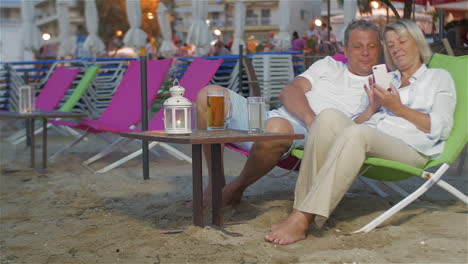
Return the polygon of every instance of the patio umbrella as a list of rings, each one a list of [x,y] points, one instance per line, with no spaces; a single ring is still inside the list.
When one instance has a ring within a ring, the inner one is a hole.
[[[246,9],[245,0],[236,0],[235,5],[235,15],[234,19],[235,23],[235,29],[233,45],[231,46],[232,54],[239,54],[239,45],[241,45],[245,47],[245,44],[243,39],[245,22],[246,13]]]
[[[278,37],[278,45],[281,50],[289,50],[291,47],[291,33],[289,32],[290,24],[290,13],[291,9],[290,6],[290,2],[287,0],[280,0],[279,2],[279,6],[280,22],[279,27],[280,31]]]
[[[206,23],[207,16],[208,2],[207,0],[192,0],[192,23],[190,26],[186,42],[196,46],[195,56],[205,56],[209,54],[210,48],[210,42],[212,38],[212,35]]]
[[[97,53],[101,53],[105,50],[105,46],[102,40],[97,36],[99,21],[97,13],[97,9],[95,0],[85,0],[85,12],[86,24],[87,30],[89,34],[86,39],[84,43],[84,47],[91,55],[96,56]]]
[[[172,33],[169,20],[169,15],[167,7],[161,2],[160,2],[158,7],[157,16],[161,34],[162,34],[163,40],[159,50],[159,53],[163,56],[167,58],[175,57],[174,56],[177,50],[177,48],[174,44],[172,38]]]
[[[344,13],[344,25],[337,38],[338,41],[342,41],[344,40],[344,36],[345,30],[349,23],[356,17],[356,13],[358,4],[357,5],[357,0],[346,0],[348,1],[344,1],[343,7]]]
[[[56,5],[59,27],[59,35],[60,43],[58,53],[58,57],[73,56],[74,54],[75,44],[70,38],[70,30],[69,11],[68,0],[56,0]]]
[[[130,25],[130,29],[126,33],[123,40],[125,45],[135,48],[139,51],[139,48],[144,47],[146,43],[147,34],[142,30],[140,28],[142,23],[141,12],[141,8],[140,1],[130,0],[126,0],[126,7],[127,17]]]
[[[41,46],[41,33],[38,27],[35,25],[34,20],[35,15],[34,12],[34,2],[30,0],[22,0],[21,6],[22,24],[22,35],[23,39],[22,40],[23,50],[28,51],[38,51]]]

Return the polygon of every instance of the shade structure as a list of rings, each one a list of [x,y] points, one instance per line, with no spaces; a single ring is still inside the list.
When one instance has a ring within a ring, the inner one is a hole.
[[[70,37],[70,25],[68,0],[57,0],[56,5],[59,27],[59,35],[60,43],[58,51],[58,57],[74,56],[75,44]]]
[[[450,6],[457,7],[455,6],[463,7],[464,5],[464,10],[468,10],[468,1],[466,0],[414,0],[414,3],[417,5],[421,5],[425,6],[428,1],[430,5],[436,7],[436,8],[439,6],[443,7]],[[405,0],[393,0],[391,1],[400,2],[405,2]]]
[[[291,42],[290,21],[290,14],[291,8],[290,4],[291,4],[289,0],[280,0],[279,2],[279,6],[280,22],[279,27],[280,31],[278,37],[278,47],[282,50],[289,50],[291,47]]]
[[[206,23],[208,10],[208,0],[192,0],[192,23],[190,26],[186,42],[191,45],[195,45],[196,49],[195,52],[195,56],[205,56],[209,53],[210,49],[210,43],[212,39],[212,35]]]
[[[160,2],[158,8],[157,13],[157,17],[159,25],[163,40],[159,50],[159,54],[160,54],[164,57],[169,58],[174,57],[175,54],[178,48],[174,45],[172,37],[172,33],[170,24],[169,19],[169,15],[168,10],[164,3]]]
[[[34,20],[35,15],[34,8],[35,3],[31,0],[22,0],[21,5],[22,27],[22,40],[23,50],[28,51],[38,51],[41,46],[41,33],[38,27],[35,25]]]
[[[344,14],[344,22],[343,20],[344,25],[338,35],[337,38],[338,41],[342,41],[344,40],[344,36],[345,30],[348,25],[352,20],[356,18],[356,13],[358,5],[358,1],[356,0],[344,0],[343,6]]]
[[[102,40],[98,36],[98,29],[99,21],[97,13],[97,9],[95,0],[85,0],[85,14],[86,24],[87,30],[89,34],[86,39],[84,43],[84,47],[91,55],[96,56],[96,54],[104,52],[105,46]]]
[[[236,0],[235,5],[235,13],[234,20],[235,26],[234,39],[233,44],[231,48],[232,52],[232,54],[239,54],[239,45],[241,45],[245,47],[244,36],[244,30],[246,14],[246,9],[245,0]]]
[[[431,1],[431,5],[435,8],[438,9],[449,10],[468,11],[468,1],[466,0],[460,1],[453,1],[445,0],[447,1],[440,0],[438,1]]]
[[[141,8],[140,1],[130,0],[126,0],[126,7],[127,17],[130,25],[130,29],[126,33],[123,41],[126,46],[132,47],[138,50],[140,48],[145,46],[146,42],[147,34],[140,28],[142,24],[142,20],[141,15],[142,11]]]

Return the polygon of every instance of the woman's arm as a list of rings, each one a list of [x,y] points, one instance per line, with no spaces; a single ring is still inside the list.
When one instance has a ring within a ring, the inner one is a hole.
[[[391,84],[391,91],[388,91],[377,86],[375,86],[375,94],[380,98],[382,105],[394,114],[407,120],[412,123],[420,130],[426,133],[430,133],[431,129],[431,122],[429,114],[425,114],[417,111],[406,106],[402,104],[399,94],[398,90]]]

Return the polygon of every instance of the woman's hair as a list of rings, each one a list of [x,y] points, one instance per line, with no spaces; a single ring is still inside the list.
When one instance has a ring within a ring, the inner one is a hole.
[[[390,31],[394,31],[397,35],[402,36],[411,36],[416,42],[418,46],[420,61],[425,64],[428,64],[432,56],[432,52],[421,30],[415,22],[408,20],[402,20],[397,20],[396,22],[386,25],[382,33],[382,39],[386,40],[385,39],[385,34]],[[387,65],[394,71],[396,67],[391,57],[388,49],[386,45],[384,45],[384,54]]]

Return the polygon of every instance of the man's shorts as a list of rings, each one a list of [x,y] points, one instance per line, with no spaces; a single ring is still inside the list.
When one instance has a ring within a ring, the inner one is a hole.
[[[228,123],[227,127],[233,129],[244,130],[248,130],[248,122],[247,99],[242,96],[231,90],[229,90],[230,98],[232,105],[232,116]],[[296,122],[291,120],[287,117],[283,115],[277,110],[272,110],[267,112],[267,120],[274,117],[281,117],[287,119],[293,127],[294,133],[299,134],[304,134],[306,138],[308,133],[307,129]],[[295,140],[291,146],[290,150],[281,157],[284,158],[288,156],[291,149],[296,148],[302,148],[304,145],[305,139]],[[251,148],[254,142],[238,142],[233,144],[239,148],[248,152]]]

